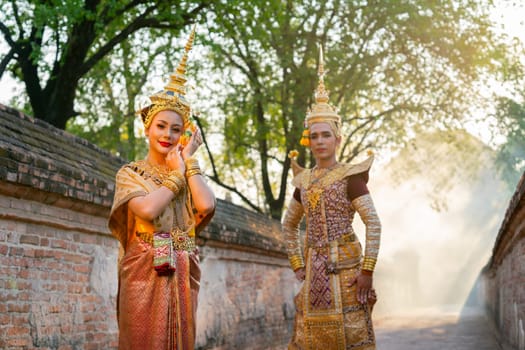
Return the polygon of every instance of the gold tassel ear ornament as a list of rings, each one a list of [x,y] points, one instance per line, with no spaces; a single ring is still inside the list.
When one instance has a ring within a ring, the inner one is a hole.
[[[309,129],[304,129],[302,135],[300,142],[300,146],[301,145],[305,147],[309,147],[310,145],[310,137],[309,139],[310,134]]]
[[[186,146],[191,138],[191,137],[195,132],[197,128],[193,119],[195,117],[191,116],[185,121],[184,128],[184,132],[179,141],[179,142],[182,146]]]

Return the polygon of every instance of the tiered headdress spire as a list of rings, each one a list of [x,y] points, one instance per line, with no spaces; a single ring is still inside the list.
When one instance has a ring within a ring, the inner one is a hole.
[[[341,121],[340,117],[333,106],[329,104],[329,93],[325,86],[324,79],[326,72],[324,68],[324,60],[322,47],[320,47],[319,65],[318,70],[319,81],[314,95],[315,97],[315,102],[308,111],[305,120],[305,129],[300,143],[304,146],[309,146],[309,129],[312,124],[318,122],[328,122],[335,123],[336,128],[339,128]]]
[[[147,129],[150,126],[154,116],[158,113],[165,110],[170,110],[179,114],[183,119],[185,126],[189,122],[191,111],[191,106],[185,97],[186,89],[185,85],[187,81],[185,74],[186,72],[186,66],[188,58],[188,54],[192,47],[195,35],[195,26],[194,26],[186,44],[183,56],[175,72],[171,74],[168,84],[160,91],[151,96],[150,95],[151,105],[139,111],[143,118],[144,125]]]

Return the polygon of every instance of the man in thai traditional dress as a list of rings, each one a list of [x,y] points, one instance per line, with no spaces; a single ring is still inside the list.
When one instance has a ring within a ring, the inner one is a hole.
[[[294,174],[293,184],[295,189],[283,220],[283,231],[286,240],[289,259],[297,279],[304,282],[299,293],[295,298],[296,312],[293,337],[288,349],[345,349],[368,350],[375,349],[375,340],[370,311],[376,297],[373,288],[373,274],[379,250],[381,227],[372,198],[367,187],[368,173],[373,161],[373,155],[359,164],[340,163],[336,159],[336,151],[341,142],[341,118],[328,102],[329,96],[325,88],[323,59],[321,50],[319,69],[319,82],[315,95],[315,103],[306,115],[305,128],[301,144],[309,147],[316,164],[312,169],[302,169],[295,161],[296,151],[290,152]],[[356,211],[366,226],[366,243],[363,257],[362,247],[352,227],[352,223]],[[306,230],[304,242],[300,242],[299,225],[304,215],[306,219]]]

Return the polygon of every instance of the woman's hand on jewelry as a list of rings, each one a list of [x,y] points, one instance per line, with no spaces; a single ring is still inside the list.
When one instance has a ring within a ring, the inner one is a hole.
[[[190,138],[189,142],[188,143],[184,148],[182,151],[182,155],[183,159],[187,159],[191,157],[193,155],[203,142],[202,134],[201,133],[200,129],[197,128]]]
[[[179,170],[183,175],[185,172],[186,168],[183,157],[181,153],[181,148],[180,144],[177,144],[174,148],[170,150],[166,157],[166,163],[168,167],[172,170]]]

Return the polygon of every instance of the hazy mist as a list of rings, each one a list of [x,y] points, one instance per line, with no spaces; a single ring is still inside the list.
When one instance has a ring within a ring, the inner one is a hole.
[[[379,298],[375,312],[376,316],[405,313],[428,308],[459,312],[472,288],[481,269],[488,261],[498,231],[511,194],[499,177],[494,165],[494,152],[472,136],[462,131],[455,131],[422,135],[385,166],[374,166],[369,186],[382,222],[382,239],[380,253],[374,281]],[[364,243],[364,228],[357,218],[356,227]]]

